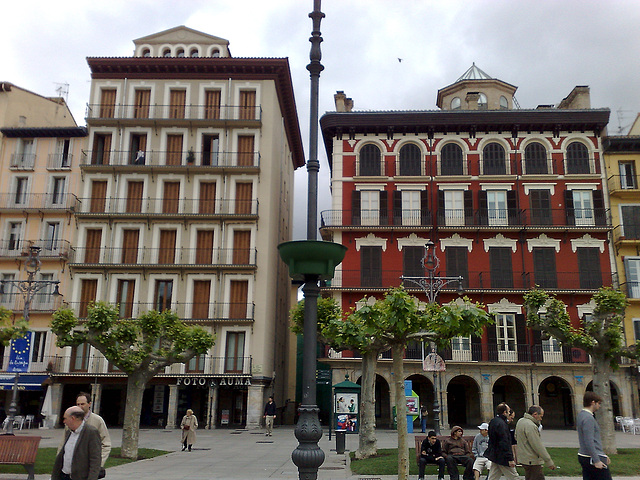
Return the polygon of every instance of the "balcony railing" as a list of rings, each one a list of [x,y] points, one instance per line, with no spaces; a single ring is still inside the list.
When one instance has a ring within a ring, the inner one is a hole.
[[[35,153],[15,153],[11,155],[10,165],[10,169],[15,170],[33,170],[35,165],[36,155]]]
[[[77,197],[72,194],[33,193],[32,194],[24,193],[2,193],[0,196],[0,209],[11,210],[18,210],[22,211],[30,209],[37,210],[57,210],[72,211],[76,208],[78,201]]]
[[[93,248],[89,247],[75,247],[71,252],[69,259],[71,266],[89,266],[97,264],[106,265],[148,266],[152,265],[165,266],[171,265],[182,266],[187,265],[200,267],[207,266],[256,266],[257,250],[254,248],[247,249],[231,248],[156,248],[142,247],[138,248],[108,247]]]
[[[219,215],[256,216],[258,212],[258,200],[220,199],[211,200],[182,198],[178,199],[156,198],[80,198],[77,213],[82,214],[142,216],[155,215],[191,215],[214,216]]]
[[[543,210],[487,209],[475,210],[453,209],[439,209],[436,215],[437,226],[441,228],[480,227],[488,229],[510,227],[526,227],[537,228],[568,227],[580,229],[598,227],[611,228],[610,209],[547,209]],[[321,213],[321,227],[345,227],[378,226],[383,227],[394,226],[432,226],[432,213],[418,210],[326,210]]]
[[[231,120],[242,121],[261,121],[261,106],[237,106],[229,105],[217,106],[192,104],[184,105],[150,105],[146,106],[134,105],[121,105],[87,104],[86,119],[110,119],[143,121],[144,120],[180,120],[227,121]]]
[[[50,170],[68,170],[72,168],[73,154],[67,154],[57,153],[55,154],[49,154],[48,159],[47,168]]]
[[[629,190],[634,191],[640,189],[640,175],[614,175],[607,178],[608,187],[610,192],[615,192],[621,190]]]
[[[545,272],[544,278],[536,278],[533,273],[513,270],[512,274],[505,273],[498,275],[494,275],[489,271],[473,271],[462,273],[464,288],[470,290],[492,290],[497,291],[530,289],[536,284],[546,289],[553,290],[596,290],[602,286],[613,286],[613,275],[603,274],[601,278],[583,276],[576,272]],[[332,280],[325,282],[325,288],[340,289],[346,288],[385,289],[401,285],[401,276],[414,277],[422,276],[420,271],[406,272],[399,270],[383,269],[377,272],[363,272],[359,270],[343,270],[337,269]],[[447,276],[447,271],[436,272],[436,276]],[[407,283],[405,287],[411,290],[416,288]],[[457,285],[451,285],[451,291],[456,291]],[[461,273],[455,273],[448,276],[457,276]]]
[[[7,257],[11,258],[20,257],[28,257],[31,246],[35,246],[40,247],[40,253],[39,255],[41,259],[67,259],[70,252],[70,242],[66,240],[0,240],[0,257]]]
[[[626,223],[623,225],[618,225],[614,227],[613,232],[614,242],[627,241],[636,241],[640,240],[640,220],[636,223]]]
[[[30,373],[47,373],[55,375],[63,375],[68,373],[107,374],[125,374],[108,362],[105,357],[98,353],[88,355],[79,355],[75,356],[67,355],[43,356],[31,361],[30,366]],[[249,375],[252,371],[252,357],[217,357],[206,355],[195,357],[188,364],[178,363],[166,367],[159,375],[180,375],[198,373],[205,375]],[[0,358],[0,372],[7,372],[8,362]]]
[[[620,287],[621,291],[626,294],[629,299],[640,299],[640,281],[629,281],[621,284]]]
[[[81,161],[81,166],[91,166],[95,167],[107,165],[114,166],[161,167],[173,168],[178,167],[194,167],[213,168],[217,167],[232,168],[244,168],[259,167],[260,161],[260,152],[220,152],[168,151],[146,151],[142,154],[129,151],[112,151],[106,152],[100,151],[84,151],[84,157]]]
[[[438,350],[438,354],[446,361],[455,363],[486,362],[511,363],[548,363],[583,364],[591,363],[590,357],[584,350],[576,348],[567,348],[553,349],[548,345],[513,344],[508,347],[502,348],[497,345],[470,344],[463,348],[454,349],[450,348]],[[325,357],[333,359],[361,358],[361,354],[357,351],[348,350],[341,352],[337,352],[327,346],[325,350]],[[404,360],[415,360],[422,361],[424,352],[419,348],[406,348]],[[391,349],[381,354],[381,359],[392,360]]]
[[[47,312],[54,311],[62,305],[62,297],[53,295],[53,286],[51,286],[51,292],[49,293],[40,292],[31,300],[30,309],[31,312]],[[24,295],[15,291],[9,286],[5,285],[5,292],[0,297],[0,306],[15,312],[22,312],[24,309]]]
[[[120,313],[122,318],[137,318],[138,316],[151,310],[163,310],[169,308],[179,316],[182,320],[200,323],[214,322],[221,323],[240,323],[253,322],[255,313],[255,305],[251,302],[222,303],[214,302],[200,303],[196,302],[188,303],[173,303],[169,305],[165,305],[157,303],[139,302],[132,302],[119,304]],[[69,302],[65,305],[75,311],[79,318],[86,318],[87,310],[90,302]]]

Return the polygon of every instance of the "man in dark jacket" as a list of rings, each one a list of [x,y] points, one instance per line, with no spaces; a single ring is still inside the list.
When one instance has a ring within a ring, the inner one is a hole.
[[[81,407],[75,406],[66,410],[63,417],[64,423],[69,429],[65,434],[64,445],[55,458],[51,480],[97,480],[101,466],[101,442],[98,430],[84,421],[85,414]]]
[[[442,450],[451,480],[458,480],[459,476],[457,465],[459,464],[465,467],[463,475],[464,480],[474,480],[473,467],[473,455],[468,442],[462,438],[464,433],[462,428],[458,426],[454,426],[451,431],[451,435],[443,441]]]
[[[498,480],[503,475],[509,480],[518,480],[518,474],[515,468],[515,464],[512,447],[512,439],[510,430],[507,419],[508,412],[512,411],[506,403],[502,403],[497,406],[496,411],[497,416],[490,421],[488,430],[489,442],[485,455],[492,463],[487,480]]]
[[[443,456],[440,441],[438,440],[434,431],[430,431],[426,439],[422,442],[421,449],[421,454],[419,462],[419,471],[418,480],[424,480],[425,468],[426,464],[437,464],[439,468],[438,473],[438,480],[443,480],[444,478],[445,460]]]

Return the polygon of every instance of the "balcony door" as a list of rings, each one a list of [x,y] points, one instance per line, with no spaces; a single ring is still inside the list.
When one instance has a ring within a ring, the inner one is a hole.
[[[495,315],[498,352],[498,361],[505,362],[518,362],[516,330],[516,321],[515,314],[497,314]]]
[[[225,373],[243,373],[245,338],[245,332],[228,332],[226,340],[225,363]]]

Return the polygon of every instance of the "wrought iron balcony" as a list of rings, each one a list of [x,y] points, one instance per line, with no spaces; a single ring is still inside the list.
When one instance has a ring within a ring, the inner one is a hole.
[[[29,255],[30,247],[35,246],[40,248],[39,256],[41,260],[52,259],[67,259],[71,249],[69,240],[44,240],[0,240],[0,258],[10,258],[25,257]]]
[[[11,170],[33,170],[35,165],[36,157],[36,153],[15,153],[11,155],[10,166],[9,166]]]
[[[74,211],[78,203],[78,199],[74,194],[33,193],[2,193],[0,196],[0,209],[23,211],[27,210],[48,211]]]
[[[149,150],[141,153],[132,151],[107,151],[98,150],[94,151],[85,151],[80,167],[91,167],[118,166],[131,168],[136,167],[149,167],[174,168],[178,167],[201,168],[232,168],[236,169],[249,168],[257,168],[260,164],[260,152],[224,152],[180,151],[161,151]]]
[[[192,120],[198,120],[210,122],[223,121],[261,121],[261,106],[207,105],[190,104],[162,105],[123,105],[101,104],[88,104],[85,119],[90,120],[134,120],[142,124],[145,120],[159,121]]]
[[[68,154],[56,153],[54,154],[49,154],[48,158],[47,169],[52,170],[70,170],[73,164],[73,154]]]
[[[617,243],[624,242],[636,244],[640,239],[640,218],[637,223],[627,223],[623,225],[617,225],[613,230],[613,234],[614,242]]]
[[[252,267],[256,266],[257,249],[253,248],[246,249],[234,248],[152,248],[144,246],[140,247],[102,247],[98,248],[86,247],[74,247],[69,257],[70,266],[76,268],[91,268],[97,265],[104,266],[126,266],[127,268],[156,266],[164,268],[170,266],[182,267],[191,266],[200,268],[209,266],[216,267],[227,266]]]
[[[628,192],[633,194],[637,194],[640,187],[640,176],[636,174],[631,175],[615,175],[608,177],[607,182],[610,193],[614,193],[615,192],[619,193]]]
[[[165,216],[182,216],[186,215],[201,216],[218,216],[222,215],[233,216],[256,216],[258,212],[258,200],[222,199],[207,199],[181,198],[177,199],[161,198],[138,198],[90,197],[79,199],[79,204],[76,214],[81,215],[101,216],[108,215],[133,216],[144,217],[152,215]]]

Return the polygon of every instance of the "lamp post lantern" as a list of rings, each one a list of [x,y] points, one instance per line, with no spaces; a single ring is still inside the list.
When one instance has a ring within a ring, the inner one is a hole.
[[[401,276],[402,281],[413,285],[421,289],[425,294],[429,303],[436,303],[440,291],[448,285],[457,284],[457,293],[461,296],[464,292],[463,282],[464,278],[461,276],[436,276],[435,273],[440,264],[440,260],[435,253],[435,244],[429,239],[425,245],[425,254],[421,261],[422,265],[427,271],[427,275],[422,277]],[[446,371],[446,363],[436,352],[435,345],[431,344],[431,352],[424,358],[423,365],[423,370],[433,372],[434,384],[434,401],[433,405],[434,425],[434,429],[437,435],[440,435],[440,416],[439,387],[439,373]]]
[[[25,269],[27,273],[27,280],[4,280],[0,281],[0,295],[5,294],[5,285],[11,286],[17,289],[18,293],[22,294],[24,300],[23,313],[24,322],[28,323],[30,319],[31,304],[36,294],[45,288],[53,286],[52,296],[61,296],[59,289],[59,281],[55,280],[35,280],[40,268],[41,262],[39,257],[40,247],[31,245],[29,249],[29,255],[25,262]],[[27,369],[15,369],[15,377],[12,392],[12,397],[8,411],[7,422],[7,433],[13,434],[13,425],[15,416],[17,412],[18,386],[20,372]]]

